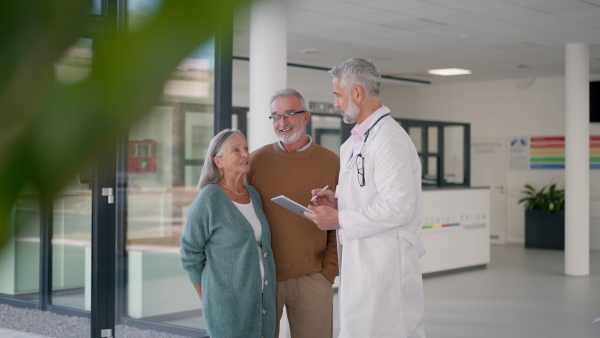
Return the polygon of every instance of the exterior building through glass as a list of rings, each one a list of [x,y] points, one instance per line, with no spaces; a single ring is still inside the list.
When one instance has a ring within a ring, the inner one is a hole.
[[[214,134],[215,108],[215,40],[210,39],[182,61],[164,84],[162,95],[143,119],[130,127],[114,154],[118,168],[116,176],[121,181],[120,194],[114,194],[119,216],[107,225],[116,228],[117,271],[115,285],[109,285],[117,294],[114,312],[117,322],[176,333],[202,335],[205,325],[202,316],[202,304],[180,263],[179,242],[186,220],[187,209],[198,193],[196,186],[209,142]],[[98,171],[105,170],[100,166],[94,165],[80,171],[61,191],[52,202],[43,202],[34,188],[23,191],[12,210],[10,223],[13,235],[0,250],[0,302],[79,316],[89,316],[92,308],[93,228],[94,207],[93,194],[102,187],[95,181]],[[75,83],[84,79],[92,72],[94,53],[94,38],[80,38],[55,65],[55,76],[59,83]],[[127,28],[132,33],[152,18],[163,1],[149,0],[127,1]],[[91,14],[100,15],[102,6],[96,1]]]

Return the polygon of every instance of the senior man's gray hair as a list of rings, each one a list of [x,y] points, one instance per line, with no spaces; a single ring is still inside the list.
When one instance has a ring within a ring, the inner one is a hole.
[[[287,89],[282,89],[277,91],[271,98],[270,103],[270,105],[277,99],[282,97],[293,96],[297,97],[300,101],[302,106],[302,110],[306,111],[307,109],[306,103],[304,98],[298,91],[294,89],[286,88]]]

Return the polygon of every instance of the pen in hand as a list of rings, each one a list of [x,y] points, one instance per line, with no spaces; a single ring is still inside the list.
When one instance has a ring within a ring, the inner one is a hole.
[[[312,197],[310,201],[312,202],[313,201],[319,196],[317,195],[316,195]],[[328,187],[328,185],[325,186],[325,187],[320,190],[326,190]]]

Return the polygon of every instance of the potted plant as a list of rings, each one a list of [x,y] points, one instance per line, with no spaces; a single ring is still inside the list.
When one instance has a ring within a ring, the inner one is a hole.
[[[530,248],[557,249],[564,250],[564,235],[565,231],[564,220],[564,216],[565,194],[564,189],[557,189],[556,184],[554,183],[544,187],[537,191],[531,184],[525,184],[522,192],[525,196],[517,202],[525,204],[525,247]]]

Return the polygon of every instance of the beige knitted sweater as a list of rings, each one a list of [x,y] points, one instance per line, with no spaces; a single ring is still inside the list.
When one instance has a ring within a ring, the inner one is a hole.
[[[248,176],[249,184],[255,187],[260,193],[265,213],[271,229],[272,245],[275,260],[277,280],[283,280],[320,271],[332,283],[339,273],[338,264],[336,235],[335,231],[322,231],[313,223],[270,201],[273,197],[283,195],[305,206],[311,203],[311,189],[323,188],[327,184],[332,191],[337,186],[340,163],[337,154],[313,142],[309,148],[303,151],[293,153],[282,150],[277,142],[263,147],[251,153],[251,170]]]

